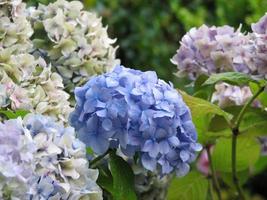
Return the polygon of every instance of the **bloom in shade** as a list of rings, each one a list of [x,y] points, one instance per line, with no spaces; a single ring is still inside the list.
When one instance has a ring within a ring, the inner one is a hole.
[[[101,19],[94,13],[83,10],[83,3],[76,1],[56,0],[58,1],[45,5],[39,4],[38,8],[31,7],[28,9],[29,17],[33,24],[35,31],[43,32],[46,37],[35,37],[34,41],[36,52],[44,56],[49,59],[63,78],[64,83],[67,89],[71,91],[73,90],[75,85],[80,84],[88,80],[89,77],[94,75],[103,73],[110,70],[117,64],[119,64],[119,60],[115,58],[116,48],[111,45],[116,41],[108,37],[107,28],[102,25]]]
[[[93,169],[88,168],[88,162],[86,158],[85,145],[75,137],[74,129],[70,127],[65,127],[61,124],[55,122],[52,118],[33,114],[29,114],[23,120],[20,118],[12,120],[8,120],[0,124],[0,199],[13,199],[52,200],[56,199],[69,200],[85,199],[94,200],[102,200],[102,192],[96,182],[98,171]]]
[[[136,153],[140,153],[140,161],[143,167],[151,171],[160,170],[160,174],[167,174],[176,171],[176,174],[180,176],[185,175],[189,170],[189,163],[195,159],[197,151],[201,150],[201,145],[197,143],[197,136],[190,112],[179,93],[174,89],[172,84],[168,84],[157,77],[156,73],[151,71],[143,72],[136,70],[126,68],[122,66],[117,66],[113,71],[105,74],[94,77],[81,87],[75,88],[76,107],[70,118],[71,125],[75,127],[79,138],[88,146],[92,148],[98,154],[103,154],[110,148],[119,148],[126,155],[130,157]]]

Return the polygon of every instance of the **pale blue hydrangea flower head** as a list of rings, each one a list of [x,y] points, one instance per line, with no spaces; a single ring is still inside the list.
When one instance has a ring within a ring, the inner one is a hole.
[[[29,114],[23,120],[19,118],[12,120],[8,120],[0,124],[0,199],[12,199],[53,200],[57,199],[68,200],[86,199],[95,200],[102,200],[102,192],[100,188],[96,183],[99,171],[88,168],[88,162],[86,158],[85,145],[75,137],[74,129],[69,127],[66,128],[62,125],[56,122],[51,118],[40,115]]]
[[[143,72],[136,70],[126,68],[122,66],[117,66],[113,71],[102,75],[96,76],[91,79],[83,86],[75,88],[75,95],[77,103],[76,107],[70,118],[70,123],[74,126],[78,133],[78,137],[88,146],[92,148],[97,154],[103,154],[110,148],[120,148],[123,153],[128,156],[132,156],[136,153],[140,154],[140,160],[143,167],[151,171],[160,170],[161,174],[167,174],[176,171],[177,175],[185,175],[189,170],[189,163],[195,159],[196,151],[201,150],[201,145],[197,143],[197,136],[190,112],[179,93],[174,89],[172,85],[158,79],[156,73],[151,71]]]
[[[75,199],[86,198],[96,200],[102,200],[102,190],[96,185],[96,180],[98,176],[98,170],[88,169],[88,162],[86,158],[85,146],[81,141],[77,139],[73,128],[69,127],[65,127],[61,124],[56,122],[51,118],[40,115],[28,115],[24,118],[24,122],[27,129],[31,134],[36,145],[37,150],[35,154],[36,170],[36,176],[31,181],[30,197],[34,199]]]
[[[35,146],[30,134],[26,130],[23,126],[21,118],[14,120],[10,120],[3,123],[0,122],[0,185],[0,199],[26,199],[26,195],[28,187],[28,182],[30,178],[34,175],[35,166],[34,161]]]

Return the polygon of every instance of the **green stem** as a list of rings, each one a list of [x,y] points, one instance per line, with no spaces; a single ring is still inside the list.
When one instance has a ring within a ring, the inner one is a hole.
[[[236,152],[237,142],[237,138],[240,133],[239,128],[241,122],[247,109],[260,94],[264,91],[265,87],[265,86],[261,87],[259,89],[250,99],[243,107],[239,113],[235,122],[232,128],[232,176],[233,182],[237,190],[238,194],[240,200],[245,200],[245,196],[244,195],[241,187],[239,181],[237,174],[236,165]]]
[[[215,196],[213,190],[213,181],[211,180],[209,180],[209,189],[211,200],[215,200]]]
[[[216,174],[216,172],[214,166],[212,162],[211,152],[209,151],[211,151],[210,146],[207,146],[206,150],[207,149],[208,158],[210,167],[212,180],[214,187],[215,190],[217,194],[219,200],[223,199],[221,197],[221,195],[220,188]]]
[[[236,164],[236,150],[237,142],[238,130],[236,133],[236,129],[233,129],[232,140],[232,176],[233,182],[235,186],[238,193],[239,199],[241,200],[245,200],[245,196],[244,195],[241,187],[239,183],[239,180],[237,175]]]
[[[242,120],[246,110],[253,102],[264,90],[265,88],[265,86],[261,87],[260,87],[258,91],[252,96],[248,102],[244,105],[239,114],[234,125],[235,128],[238,129]]]
[[[107,151],[103,154],[97,157],[90,162],[90,168],[95,168],[96,167],[98,162],[104,158],[104,157],[110,153],[110,150]]]

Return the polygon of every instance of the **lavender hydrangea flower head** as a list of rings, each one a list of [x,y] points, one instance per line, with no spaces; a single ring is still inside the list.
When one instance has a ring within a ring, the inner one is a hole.
[[[251,39],[251,40],[253,43],[253,54],[254,68],[253,75],[255,75],[259,77],[259,78],[263,78],[267,79],[267,57],[266,59],[267,51],[267,14],[265,14],[257,23],[253,23],[251,27],[253,31],[250,35]]]
[[[217,73],[229,71],[237,71],[247,73],[251,70],[251,57],[250,52],[246,50],[252,47],[248,45],[249,41],[249,38],[241,33],[239,29],[236,32],[233,27],[228,26],[216,27],[214,26],[210,27],[203,25],[199,28],[193,28],[182,38],[181,45],[176,54],[171,61],[178,66],[179,71],[178,74],[181,75],[188,75],[190,79],[196,79],[197,75],[204,74],[209,75],[213,73]]]
[[[34,42],[37,49],[42,54],[48,57],[57,70],[62,76],[65,84],[68,89],[73,90],[75,85],[80,84],[88,79],[92,75],[103,73],[113,68],[120,61],[115,58],[115,54],[116,48],[111,45],[116,41],[109,38],[107,32],[107,28],[103,27],[101,19],[96,16],[96,14],[83,10],[83,6],[81,2],[77,1],[73,1],[69,2],[64,0],[57,0],[57,1],[46,6],[41,4],[37,9],[33,8],[28,9],[30,18],[36,30],[43,31],[47,38],[35,38]]]
[[[126,68],[122,66],[118,66],[111,72],[91,78],[84,86],[75,88],[75,95],[77,103],[76,107],[70,118],[70,123],[74,126],[78,133],[78,137],[89,146],[98,154],[102,154],[110,148],[119,148],[126,156],[133,156],[137,151],[141,156],[141,163],[144,168],[153,171],[159,169],[162,174],[166,174],[176,171],[177,175],[185,175],[189,170],[189,163],[195,159],[196,151],[201,150],[201,145],[197,143],[197,137],[195,128],[192,122],[190,111],[183,101],[182,98],[172,85],[158,79],[156,73],[151,71],[145,72]]]

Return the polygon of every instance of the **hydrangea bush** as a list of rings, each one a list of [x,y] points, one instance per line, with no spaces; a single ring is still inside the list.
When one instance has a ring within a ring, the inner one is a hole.
[[[74,129],[54,122],[51,118],[40,115],[28,114],[22,122],[21,118],[12,120],[8,120],[0,124],[0,138],[1,143],[0,152],[0,177],[1,182],[0,187],[0,195],[1,199],[79,199],[84,198],[92,200],[102,199],[102,194],[101,189],[96,185],[96,181],[99,171],[88,168],[88,162],[86,158],[85,148],[83,143],[75,137]]]
[[[29,8],[29,15],[36,32],[44,32],[46,37],[44,39],[43,35],[38,34],[34,35],[34,42],[36,50],[40,54],[44,56],[51,61],[57,72],[59,72],[62,77],[67,88],[72,91],[75,85],[84,83],[90,76],[108,71],[118,64],[119,60],[115,58],[115,53],[117,48],[111,45],[116,41],[108,37],[107,28],[102,25],[101,19],[94,13],[83,10],[83,6],[81,2],[77,1],[73,1],[69,2],[64,0],[59,0],[46,6],[41,4],[36,8]]]

